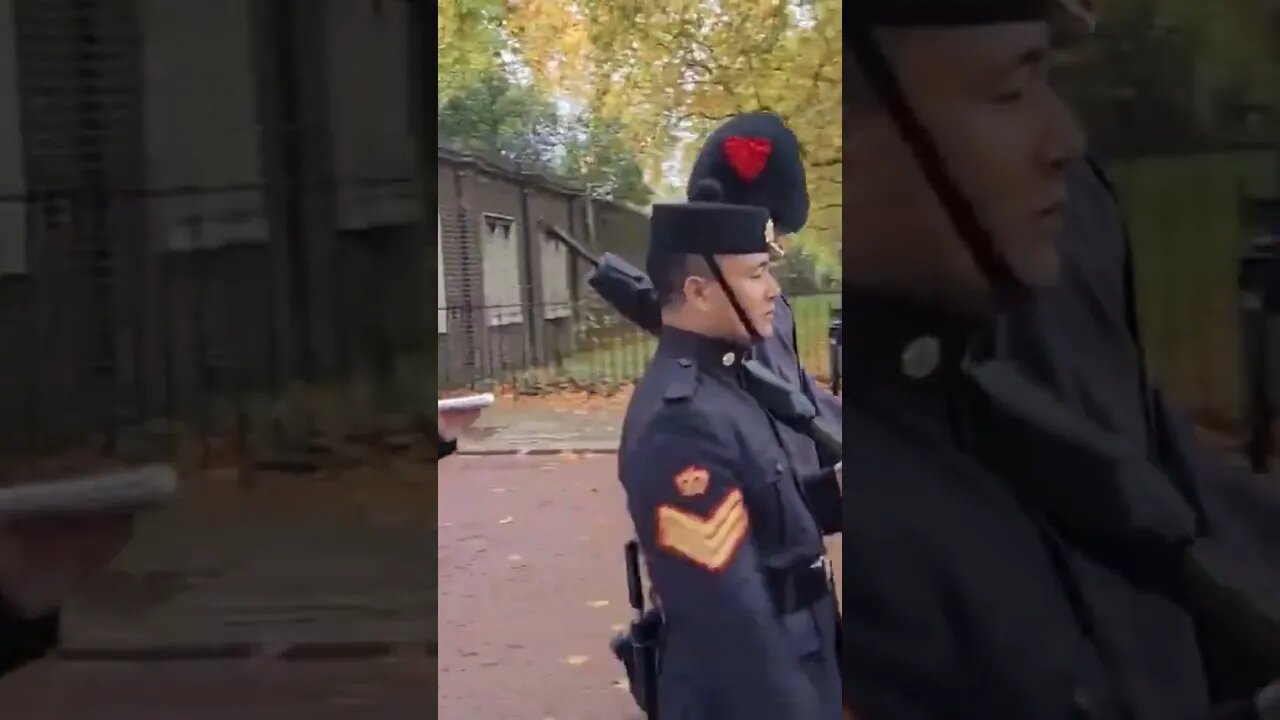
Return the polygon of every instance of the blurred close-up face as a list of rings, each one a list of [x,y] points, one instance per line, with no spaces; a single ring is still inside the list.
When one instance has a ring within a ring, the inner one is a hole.
[[[772,274],[770,256],[767,252],[743,255],[718,255],[716,260],[727,282],[755,331],[761,337],[772,336],[775,301],[780,292],[779,286]],[[751,340],[750,335],[742,325],[725,291],[714,277],[689,277],[685,287],[686,302],[695,306],[703,316],[708,330],[718,336],[745,341]]]
[[[971,204],[979,220],[1016,276],[1032,286],[1055,281],[1059,262],[1053,241],[1062,226],[1066,166],[1083,152],[1083,135],[1072,114],[1049,85],[1050,41],[1047,23],[1026,22],[955,28],[916,28],[879,33],[883,49],[915,114],[932,139],[956,188]],[[909,248],[911,257],[897,257],[896,281],[942,284],[944,295],[959,292],[986,295],[985,282],[896,126],[877,99],[865,87],[848,100],[845,123],[845,209],[851,219],[848,243],[869,244],[867,261],[896,264],[885,256]]]

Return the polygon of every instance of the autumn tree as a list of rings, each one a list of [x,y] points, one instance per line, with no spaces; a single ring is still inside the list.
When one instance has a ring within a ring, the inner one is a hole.
[[[438,134],[442,141],[473,150],[488,151],[518,162],[549,167],[564,141],[560,119],[554,105],[539,94],[536,89],[514,82],[500,69],[495,68],[479,73],[470,84],[454,89],[453,94],[437,106]]]
[[[495,73],[503,69],[502,53],[506,46],[503,29],[507,5],[501,0],[439,0],[437,16],[437,97],[439,103],[443,103]]]
[[[1096,35],[1065,53],[1058,84],[1084,121],[1097,148],[1111,155],[1136,155],[1197,150],[1271,138],[1280,130],[1280,82],[1277,72],[1276,31],[1277,13],[1256,2],[1207,3],[1184,0],[1099,0],[1101,19]]]
[[[571,96],[588,106],[596,116],[613,121],[625,143],[636,152],[651,183],[665,178],[673,161],[687,171],[691,154],[715,125],[738,113],[763,109],[782,115],[802,142],[813,204],[808,237],[834,246],[840,207],[842,61],[841,0],[721,0],[717,3],[659,0],[520,0],[510,3],[506,27],[514,46],[531,70],[536,83],[550,93]]]

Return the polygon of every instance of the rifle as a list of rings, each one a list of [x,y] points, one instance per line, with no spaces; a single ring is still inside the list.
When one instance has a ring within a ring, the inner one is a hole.
[[[661,330],[661,312],[652,281],[644,272],[612,253],[606,253],[598,259],[593,258],[585,247],[560,228],[551,225],[547,231],[567,245],[574,253],[592,263],[594,268],[588,279],[588,284],[627,319],[654,335]],[[839,429],[834,430],[818,419],[816,408],[807,397],[756,361],[749,361],[743,365],[748,375],[748,390],[763,407],[783,423],[808,436],[831,457],[842,459],[842,444]]]
[[[637,540],[630,540],[624,547],[629,599],[636,614],[627,633],[617,636],[611,643],[611,648],[616,657],[623,663],[629,683],[630,692],[638,707],[652,720],[658,718],[658,696],[657,685],[659,662],[659,645],[663,620],[660,612],[656,609],[646,609],[643,585],[639,564],[639,546]]]
[[[797,431],[811,438],[826,455],[839,461],[843,459],[842,439],[839,431],[833,429],[819,417],[815,405],[798,389],[789,384],[756,360],[748,360],[743,363],[747,391],[762,407],[779,421]]]
[[[661,310],[657,300],[655,287],[645,272],[613,253],[605,253],[597,258],[581,243],[557,226],[547,226],[547,232],[563,243],[578,257],[591,264],[593,268],[587,279],[588,284],[626,319],[648,332],[657,336],[661,328]]]

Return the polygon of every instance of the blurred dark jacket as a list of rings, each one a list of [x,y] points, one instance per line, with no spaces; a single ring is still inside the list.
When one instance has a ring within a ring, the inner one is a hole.
[[[1232,462],[1200,441],[1189,417],[1166,403],[1158,387],[1148,381],[1142,364],[1143,352],[1137,318],[1132,251],[1118,200],[1099,164],[1080,162],[1069,170],[1067,216],[1060,244],[1063,269],[1061,284],[1037,291],[1035,300],[1005,318],[996,352],[1018,363],[1029,376],[1103,427],[1126,436],[1147,449],[1148,455],[1163,467],[1183,467],[1190,485],[1180,488],[1196,506],[1206,531],[1227,541],[1242,561],[1258,567],[1280,568],[1280,485],[1274,480],[1253,475],[1243,462]],[[1212,677],[1221,694],[1229,695],[1247,688],[1229,686],[1233,678]]]

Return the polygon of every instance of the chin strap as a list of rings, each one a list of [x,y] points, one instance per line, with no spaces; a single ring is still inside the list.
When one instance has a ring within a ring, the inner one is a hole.
[[[762,339],[759,333],[748,317],[730,286],[714,256],[710,254],[703,254],[702,256],[717,281],[725,293],[736,315],[748,334],[750,340],[753,345]]]

